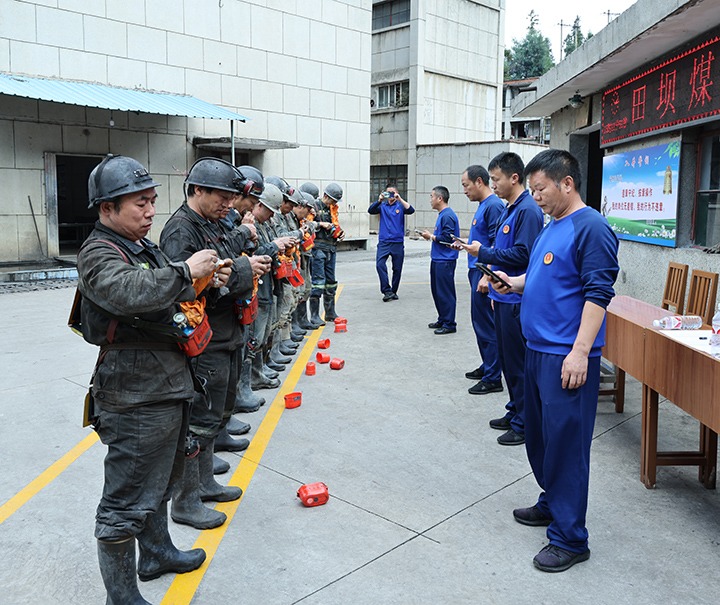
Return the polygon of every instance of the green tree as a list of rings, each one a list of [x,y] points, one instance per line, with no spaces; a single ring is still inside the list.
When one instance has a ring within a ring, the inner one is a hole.
[[[509,52],[505,52],[505,74],[508,80],[517,80],[541,76],[554,66],[550,41],[537,28],[539,21],[537,14],[532,9],[528,16],[529,25],[526,36],[521,41],[513,40],[513,45]]]
[[[589,31],[586,36],[582,33],[579,16],[577,16],[573,24],[570,33],[565,38],[563,45],[563,51],[564,57],[566,57],[594,35]]]

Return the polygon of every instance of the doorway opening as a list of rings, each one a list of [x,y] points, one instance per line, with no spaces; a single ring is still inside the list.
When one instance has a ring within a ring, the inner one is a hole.
[[[56,161],[57,204],[59,255],[64,256],[75,256],[84,241],[92,230],[97,219],[97,213],[95,209],[88,208],[88,178],[93,169],[102,160],[102,156],[91,156],[61,155],[57,154]]]

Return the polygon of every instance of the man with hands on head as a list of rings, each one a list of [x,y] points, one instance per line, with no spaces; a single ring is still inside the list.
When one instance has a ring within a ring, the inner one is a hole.
[[[379,226],[378,243],[376,257],[376,268],[380,283],[380,287],[384,302],[398,299],[397,293],[401,278],[404,256],[405,216],[415,213],[415,209],[401,197],[396,187],[388,184],[376,202],[372,203],[368,209],[368,213],[372,215],[379,215]],[[388,257],[392,263],[392,279],[389,281],[387,265]]]
[[[496,271],[512,288],[492,285],[500,293],[514,292],[523,294],[521,309],[522,330],[527,342],[525,365],[525,433],[527,453],[536,480],[542,491],[535,506],[513,510],[514,519],[523,525],[546,526],[549,543],[534,559],[534,565],[544,572],[560,572],[590,557],[586,524],[590,450],[598,400],[601,349],[605,341],[605,309],[614,295],[613,285],[619,270],[617,257],[618,240],[604,217],[584,203],[579,194],[581,179],[578,161],[564,150],[549,149],[538,154],[527,166],[525,172],[532,195],[539,207],[553,219],[544,228],[534,243],[526,274],[516,276]]]

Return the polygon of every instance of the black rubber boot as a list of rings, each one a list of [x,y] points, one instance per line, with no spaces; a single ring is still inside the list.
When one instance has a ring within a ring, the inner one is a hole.
[[[286,356],[281,353],[280,348],[280,340],[278,337],[273,344],[270,353],[270,359],[277,364],[288,364],[292,361],[291,357]]]
[[[262,368],[262,372],[266,377],[270,379],[274,379],[279,377],[279,371],[277,371],[271,368],[263,362]],[[283,365],[283,370],[285,369]]]
[[[213,474],[215,475],[224,474],[230,470],[230,464],[218,456],[213,453]]]
[[[231,416],[228,421],[226,428],[228,434],[237,436],[247,434],[251,429],[251,425],[241,421]]]
[[[246,439],[233,439],[228,433],[225,427],[220,430],[220,431],[215,440],[214,447],[214,451],[224,451],[235,452],[244,451],[249,445],[249,441]]]
[[[232,486],[224,486],[215,481],[212,470],[213,451],[211,446],[200,452],[198,456],[199,460],[199,486],[200,500],[207,501],[225,502],[237,500],[242,496],[242,489]]]
[[[176,548],[172,541],[168,530],[167,509],[167,502],[163,502],[157,512],[150,515],[146,518],[144,530],[137,537],[139,548],[139,555],[137,567],[138,575],[141,581],[148,581],[157,578],[166,573],[187,573],[200,567],[207,557],[203,549],[194,549],[187,551],[182,551]]]
[[[138,589],[136,573],[136,560],[135,537],[119,542],[113,542],[97,541],[98,559],[101,574],[107,593],[106,605],[152,605],[143,598]]]
[[[324,318],[326,322],[331,322],[335,320],[338,316],[335,311],[335,297],[337,285],[332,286],[326,286],[326,290],[323,294],[323,300],[325,312]]]
[[[293,312],[291,318],[291,333],[299,335],[304,337],[307,333],[307,329],[302,327],[300,324],[299,311],[303,303],[298,303],[298,305]]]
[[[287,356],[292,356],[297,353],[297,349],[289,345],[285,342],[281,342],[278,349],[281,354]]]
[[[286,366],[284,364],[276,363],[270,358],[269,358],[267,362],[267,368],[279,375],[279,373],[284,371],[286,370]]]
[[[319,317],[320,298],[315,296],[311,296],[309,300],[310,316],[310,322],[318,327],[326,325],[324,321]]]
[[[254,390],[265,389],[273,389],[280,386],[280,382],[277,378],[271,379],[266,376],[262,371],[263,363],[262,357],[257,354],[252,363],[251,386]]]
[[[197,529],[209,529],[217,527],[223,524],[227,518],[224,513],[206,507],[200,499],[199,488],[199,464],[198,455],[193,458],[186,458],[182,477],[173,485],[173,496],[171,506],[171,518],[177,523],[191,526]]]
[[[245,406],[254,404],[265,405],[265,398],[255,394],[250,385],[250,376],[252,373],[252,367],[253,357],[248,357],[242,361],[240,368],[240,377],[238,381],[237,388],[238,397],[242,400]],[[262,352],[258,350],[257,355],[262,356]],[[235,402],[236,408],[238,403],[236,398]]]
[[[313,330],[320,326],[318,326],[310,322],[307,315],[307,300],[299,301],[296,311],[298,322],[299,327],[305,330]]]

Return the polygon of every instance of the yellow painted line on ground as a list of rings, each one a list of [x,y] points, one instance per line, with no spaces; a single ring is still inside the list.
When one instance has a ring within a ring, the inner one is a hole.
[[[56,478],[71,464],[93,445],[99,440],[98,435],[93,431],[63,456],[49,467],[35,479],[6,502],[0,508],[0,525],[5,521]]]
[[[217,504],[214,509],[223,512],[227,515],[226,523],[217,528],[201,532],[192,548],[203,548],[207,556],[202,566],[196,571],[176,576],[159,605],[189,605],[193,598],[245,494],[265,450],[285,408],[284,396],[294,391],[298,381],[324,329],[320,328],[311,333],[272,403],[238,466],[227,485],[239,486],[243,491],[243,496],[238,501]],[[336,300],[344,288],[340,284],[336,296]]]

